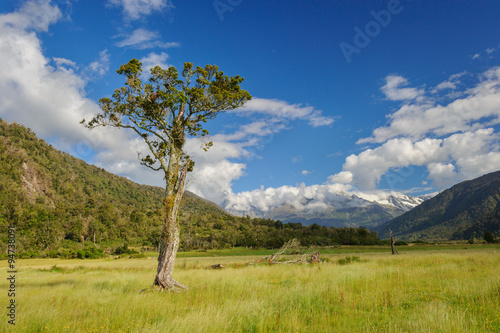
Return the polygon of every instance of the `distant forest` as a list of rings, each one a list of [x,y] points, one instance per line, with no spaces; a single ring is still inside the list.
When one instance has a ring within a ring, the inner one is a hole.
[[[8,123],[0,119],[0,250],[5,253],[8,236],[8,225],[15,225],[18,252],[27,257],[44,255],[74,257],[85,248],[90,249],[87,253],[100,253],[104,250],[109,252],[127,245],[131,246],[156,247],[163,219],[163,188],[139,185],[57,150],[43,140],[37,138],[34,132],[16,123]],[[179,217],[181,228],[181,241],[180,250],[217,249],[240,246],[262,248],[277,248],[290,239],[297,238],[303,246],[315,245],[370,245],[383,244],[376,233],[363,228],[330,228],[318,225],[304,226],[299,223],[287,223],[266,219],[232,216],[216,205],[187,192],[184,196]]]

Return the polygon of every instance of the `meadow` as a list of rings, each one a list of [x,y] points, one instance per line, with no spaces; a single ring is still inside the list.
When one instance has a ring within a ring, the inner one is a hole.
[[[37,259],[18,260],[17,264],[16,299],[16,327],[7,324],[6,316],[2,315],[1,332],[8,332],[471,332],[500,332],[500,246],[457,245],[437,247],[427,246],[399,247],[400,255],[391,255],[387,247],[345,247],[319,250],[329,261],[316,264],[277,264],[273,265],[251,264],[272,251],[264,250],[257,252],[241,249],[179,254],[173,276],[190,287],[189,291],[178,293],[161,293],[148,289],[154,278],[156,260],[150,257],[142,259],[107,259],[85,260]],[[2,309],[6,313],[8,281],[2,277],[0,284]],[[214,270],[205,267],[219,263],[226,269]],[[5,267],[7,261],[0,261]]]

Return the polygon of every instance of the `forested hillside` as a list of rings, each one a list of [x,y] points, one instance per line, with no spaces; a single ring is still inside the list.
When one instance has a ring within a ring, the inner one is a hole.
[[[0,242],[1,250],[5,253],[8,225],[12,223],[16,226],[16,236],[18,252],[45,253],[69,253],[63,249],[80,249],[91,246],[111,250],[123,244],[155,247],[163,219],[163,188],[135,184],[124,177],[119,177],[55,149],[43,140],[38,139],[32,131],[15,123],[10,124],[0,119]],[[303,245],[362,244],[376,244],[380,243],[375,233],[363,228],[330,228],[314,225],[306,227],[298,223],[286,224],[268,219],[254,219],[232,216],[216,205],[187,192],[184,197],[179,217],[181,225],[181,250],[233,247],[231,246],[278,247],[291,238],[298,238]]]
[[[460,183],[432,198],[424,202],[419,206],[377,228],[382,236],[387,237],[389,228],[401,239],[445,240],[483,238],[487,230],[497,237],[500,236],[500,170],[472,180]]]

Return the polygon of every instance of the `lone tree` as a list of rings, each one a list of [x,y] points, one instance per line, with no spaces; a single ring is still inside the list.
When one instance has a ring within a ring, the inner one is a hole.
[[[177,218],[178,209],[183,195],[187,173],[193,170],[194,162],[183,149],[187,137],[204,137],[210,133],[202,126],[209,119],[213,119],[221,112],[239,107],[252,98],[248,92],[240,88],[240,84],[245,79],[239,76],[229,77],[213,65],[194,68],[192,63],[184,63],[181,79],[176,68],[163,69],[158,66],[152,68],[148,83],[141,82],[142,64],[135,58],[120,67],[117,73],[126,77],[125,86],[116,90],[111,98],[103,98],[99,100],[101,112],[88,122],[81,121],[89,130],[99,126],[109,126],[133,130],[141,137],[149,148],[151,154],[144,156],[138,155],[141,164],[156,171],[163,170],[166,183],[166,191],[164,200],[165,218],[159,242],[158,268],[153,284],[160,290],[187,289],[184,285],[173,279],[172,273],[180,240],[180,230]],[[212,146],[212,142],[204,143],[204,151]]]

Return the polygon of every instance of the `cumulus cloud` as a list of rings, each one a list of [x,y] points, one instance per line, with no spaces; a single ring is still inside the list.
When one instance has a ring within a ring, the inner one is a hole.
[[[125,47],[143,50],[143,49],[156,48],[166,48],[177,47],[181,45],[176,42],[163,42],[160,40],[160,36],[158,32],[149,30],[142,28],[138,28],[128,35],[122,40],[114,44],[119,47]]]
[[[153,11],[162,11],[166,9],[170,9],[174,7],[170,0],[108,0],[108,5],[115,7],[123,7],[123,11],[126,17],[131,20],[136,20],[144,16],[150,15]]]
[[[36,1],[30,1],[24,2],[18,11],[1,15],[0,22],[1,26],[10,28],[17,31],[32,31],[47,32],[50,25],[58,21],[62,16],[60,9],[56,6],[50,5],[50,0],[40,0]]]
[[[72,70],[77,66],[72,60],[54,57],[56,68],[51,65],[51,61],[43,55],[43,49],[37,33],[48,31],[49,25],[56,23],[61,16],[57,7],[49,5],[49,1],[27,1],[17,12],[0,15],[0,74],[0,117],[8,121],[18,121],[34,130],[40,136],[46,138],[54,138],[52,143],[58,148],[67,151],[80,158],[90,157],[94,150],[117,148],[116,143],[125,141],[123,134],[112,131],[97,130],[90,132],[79,124],[82,118],[89,118],[100,110],[95,102],[84,97],[86,80]]]
[[[410,206],[415,204],[404,194],[398,192],[377,190],[371,191],[360,191],[354,186],[347,184],[329,183],[318,185],[307,186],[303,183],[296,186],[283,186],[276,188],[262,188],[251,191],[246,191],[235,194],[230,193],[222,206],[227,210],[235,215],[265,216],[273,212],[278,211],[284,207],[297,213],[302,213],[310,215],[327,213],[339,209],[344,209],[358,207],[366,207],[375,203],[387,205],[391,205],[391,196],[410,201]]]
[[[429,172],[429,179],[434,180],[434,185],[441,189],[454,184],[455,180],[462,179],[470,179],[488,172],[497,171],[500,164],[495,164],[499,153],[491,150],[498,146],[498,135],[491,128],[455,134],[441,139],[433,139],[427,138],[414,142],[409,138],[403,138],[391,139],[375,149],[368,149],[357,155],[353,154],[346,158],[343,169],[352,174],[352,182],[366,189],[375,189],[383,175],[395,168],[412,166],[426,166]],[[474,169],[469,161],[480,160],[487,165],[474,164]],[[333,177],[341,177],[340,173]],[[450,176],[453,171],[454,175]]]
[[[376,189],[383,175],[398,168],[412,166],[423,166],[427,168],[429,178],[437,188],[443,189],[461,180],[474,178],[486,173],[498,170],[499,146],[499,135],[495,131],[495,126],[500,123],[500,67],[493,67],[480,75],[477,84],[463,92],[462,96],[442,105],[436,104],[430,99],[423,98],[410,104],[401,99],[404,104],[395,112],[388,116],[389,124],[374,130],[371,137],[358,140],[358,143],[367,143],[378,144],[378,146],[347,157],[343,166],[343,173],[338,173],[330,178],[339,179],[352,174],[351,183],[367,189]],[[463,72],[452,76],[434,89],[458,89]]]
[[[424,89],[410,88],[402,88],[409,84],[407,79],[401,76],[397,75],[390,75],[385,78],[385,85],[381,89],[386,96],[387,100],[398,101],[407,101],[416,99],[424,94]]]
[[[446,105],[436,105],[430,100],[425,100],[421,103],[405,104],[398,110],[388,116],[389,125],[375,129],[372,136],[368,138],[360,139],[357,143],[380,143],[396,137],[404,136],[418,139],[430,134],[440,136],[455,133],[461,131],[468,131],[495,125],[500,123],[500,89],[500,67],[493,67],[480,76],[480,82],[474,87],[465,91],[465,97],[456,99]],[[481,122],[485,119],[491,119],[487,122]]]
[[[164,69],[166,69],[173,66],[167,63],[167,58],[168,60],[169,56],[166,52],[156,53],[152,52],[147,55],[147,56],[140,59],[140,63],[141,61],[143,65],[143,72],[147,74],[148,72],[149,74],[150,69],[156,67],[154,66],[159,66]]]

